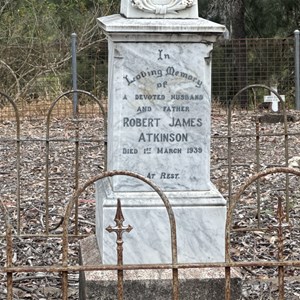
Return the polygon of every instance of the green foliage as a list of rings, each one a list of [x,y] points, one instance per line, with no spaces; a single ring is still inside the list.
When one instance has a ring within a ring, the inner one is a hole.
[[[253,37],[257,36],[262,37],[275,36],[277,33],[279,27],[282,23],[282,19],[281,15],[282,13],[282,9],[280,10],[280,6],[278,1],[260,1],[256,0],[251,2],[251,4],[247,9],[246,17],[247,31],[249,37]],[[258,15],[257,12],[261,12]]]
[[[298,0],[253,0],[251,1],[246,1],[246,8],[245,21],[247,32],[247,37],[285,37],[291,35],[295,29],[297,29],[300,25],[300,6]]]
[[[300,9],[299,0],[251,0],[247,1],[243,0],[230,0],[226,1],[222,0],[199,0],[199,16],[218,22],[225,23],[228,29],[232,29],[241,27],[239,23],[239,15],[244,21],[246,32],[245,37],[266,37],[270,38],[277,37],[285,37],[291,35],[295,30],[300,28]],[[239,11],[238,7],[244,8]]]
[[[5,0],[5,2],[0,0],[0,41],[2,46],[0,50],[0,75],[2,79],[0,87],[3,92],[11,81],[10,89],[6,89],[11,95],[15,93],[25,95],[40,81],[49,83],[53,79],[59,79],[62,85],[60,91],[71,88],[71,55],[70,51],[71,37],[72,32],[77,32],[78,71],[79,75],[78,88],[90,90],[93,82],[98,79],[92,66],[94,62],[92,56],[84,53],[94,45],[99,45],[104,36],[98,28],[96,18],[105,13],[115,13],[120,2],[105,0]],[[106,70],[106,66],[103,62],[103,69]],[[91,70],[90,74],[87,74],[87,70]],[[58,86],[56,80],[55,86]]]
[[[204,1],[199,1],[198,6],[199,16],[203,18],[207,18],[208,17],[209,1],[207,0],[202,0]]]

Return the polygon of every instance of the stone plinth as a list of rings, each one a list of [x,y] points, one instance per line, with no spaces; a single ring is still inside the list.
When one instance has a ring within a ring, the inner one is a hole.
[[[124,271],[124,300],[138,299],[145,300],[165,300],[172,299],[172,275],[171,270],[138,270],[134,271]],[[224,273],[224,269],[220,268],[210,269],[184,269],[179,270],[179,291],[180,295],[179,299],[190,300],[223,300],[225,287]],[[108,300],[117,299],[117,278],[116,271],[94,271],[90,272],[80,272],[80,300]],[[101,261],[100,253],[96,251],[97,248],[95,236],[92,236],[80,241],[81,255],[81,265],[98,265]],[[231,275],[231,300],[240,299],[241,291],[241,275],[232,268]]]
[[[116,211],[116,198],[122,199],[122,209],[125,220],[124,225],[130,224],[134,229],[129,233],[124,233],[124,264],[131,264],[171,263],[171,237],[168,215],[163,203],[156,193],[150,192],[113,192],[109,180],[97,181],[96,188],[96,233],[102,261],[106,264],[116,264],[117,258],[115,251],[116,235],[108,232],[104,229],[109,225],[114,226],[114,219]],[[208,191],[186,192],[167,192],[166,194],[172,206],[175,215],[177,230],[178,263],[209,262],[224,262],[224,257],[225,237],[224,239],[226,211],[225,201],[212,185]]]

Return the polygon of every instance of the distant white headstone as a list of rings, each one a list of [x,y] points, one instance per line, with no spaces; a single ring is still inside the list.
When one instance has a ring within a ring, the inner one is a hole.
[[[267,102],[272,103],[272,107],[271,108],[273,112],[278,112],[279,108],[278,104],[280,101],[278,97],[273,93],[271,93],[271,95],[264,96],[264,102]],[[285,95],[280,95],[283,101],[285,101]],[[277,87],[272,87],[272,89],[274,89],[277,93]]]

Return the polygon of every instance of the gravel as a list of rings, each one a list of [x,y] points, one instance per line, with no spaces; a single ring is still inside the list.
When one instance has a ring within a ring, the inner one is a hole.
[[[61,238],[54,236],[46,238],[42,236],[48,227],[52,235],[58,235],[62,233],[61,222],[65,207],[76,187],[74,156],[75,158],[74,129],[78,128],[80,153],[78,183],[80,185],[93,176],[104,170],[103,120],[97,116],[76,121],[69,118],[52,118],[50,128],[49,159],[49,195],[46,190],[46,161],[47,157],[46,124],[44,120],[22,119],[20,141],[16,141],[16,124],[12,119],[0,122],[0,199],[10,218],[16,234],[18,229],[22,235],[13,239],[14,252],[13,263],[17,266],[49,266],[61,264]],[[261,229],[243,232],[233,232],[231,236],[232,241],[231,250],[232,259],[237,261],[262,260],[277,260],[277,236],[276,225],[278,228],[277,207],[278,199],[282,200],[284,209],[286,208],[285,193],[286,175],[271,175],[260,180],[260,215],[257,210],[258,185],[254,184],[246,190],[234,213],[233,228],[238,229],[246,227],[256,228],[260,225]],[[259,170],[256,161],[256,133],[255,112],[233,112],[232,123],[232,165],[231,175],[233,192],[248,178]],[[211,179],[227,200],[229,195],[228,160],[227,115],[221,108],[212,112]],[[14,299],[57,299],[61,298],[60,275],[55,273],[18,273],[13,275],[14,283]],[[244,281],[242,299],[278,299],[277,268],[240,268]],[[287,260],[298,260],[300,253],[300,204],[299,178],[289,175],[289,202],[288,207],[289,221],[284,220],[285,227],[284,256]],[[285,137],[278,134],[283,132],[283,124],[260,124],[259,132],[264,135],[259,138],[260,156],[259,171],[265,170],[271,166],[285,166]],[[93,186],[79,199],[79,218],[78,229],[80,234],[85,235],[93,234],[95,230],[95,199]],[[292,134],[288,138],[288,159],[300,156],[300,116],[299,112],[289,111],[295,118],[295,122],[288,123],[288,132]],[[300,299],[300,269],[291,266],[285,271],[286,281],[285,287],[286,299]],[[78,274],[69,274],[69,299],[78,299]],[[78,239],[71,239],[69,247],[70,264],[74,265],[78,264]],[[5,239],[3,237],[0,241],[0,268],[6,265]],[[0,299],[6,299],[6,274],[0,274]],[[18,179],[18,163],[17,156],[18,144],[20,153],[20,178]],[[74,216],[71,222],[70,233],[75,232]],[[1,232],[4,232],[4,219],[0,219]],[[20,202],[18,206],[18,180],[19,185]],[[48,221],[46,217],[47,200],[49,216]]]

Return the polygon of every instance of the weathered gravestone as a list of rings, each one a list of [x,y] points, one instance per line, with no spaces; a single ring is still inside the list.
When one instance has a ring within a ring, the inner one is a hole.
[[[223,262],[225,254],[225,230],[226,202],[210,181],[210,160],[211,54],[214,40],[224,32],[224,26],[199,18],[196,1],[190,0],[132,0],[131,2],[123,0],[121,4],[121,15],[113,15],[99,19],[99,25],[107,35],[109,46],[108,170],[128,170],[142,174],[161,187],[169,199],[175,214],[177,230],[178,263],[209,262]],[[113,264],[117,263],[116,246],[116,235],[104,230],[112,224],[115,217],[117,198],[121,199],[125,226],[132,225],[133,230],[123,235],[124,245],[123,264],[171,263],[171,248],[169,218],[161,199],[146,185],[131,177],[115,176],[109,179],[96,182],[96,240],[93,236],[81,241],[81,264]],[[125,271],[124,299],[172,299],[172,276],[170,270],[136,270]],[[224,300],[224,269],[198,270],[180,270],[179,275],[180,299]],[[80,272],[80,299],[117,299],[117,284],[115,272]],[[239,299],[241,282],[236,273],[231,283],[232,299]]]
[[[226,202],[210,181],[210,148],[211,70],[213,41],[224,32],[224,26],[197,17],[197,4],[192,1],[182,1],[154,0],[152,1],[122,1],[122,15],[114,15],[98,19],[100,26],[106,34],[109,42],[109,100],[108,123],[108,170],[127,170],[137,172],[153,180],[167,195],[172,205],[175,215],[177,227],[178,261],[183,263],[202,262],[220,262],[224,260]],[[109,180],[98,182],[96,186],[96,235],[103,264],[116,263],[116,237],[105,230],[114,218],[117,197],[121,199],[125,220],[135,228],[124,237],[124,263],[171,263],[171,247],[169,222],[165,207],[159,197],[145,185],[133,178],[117,176]]]

